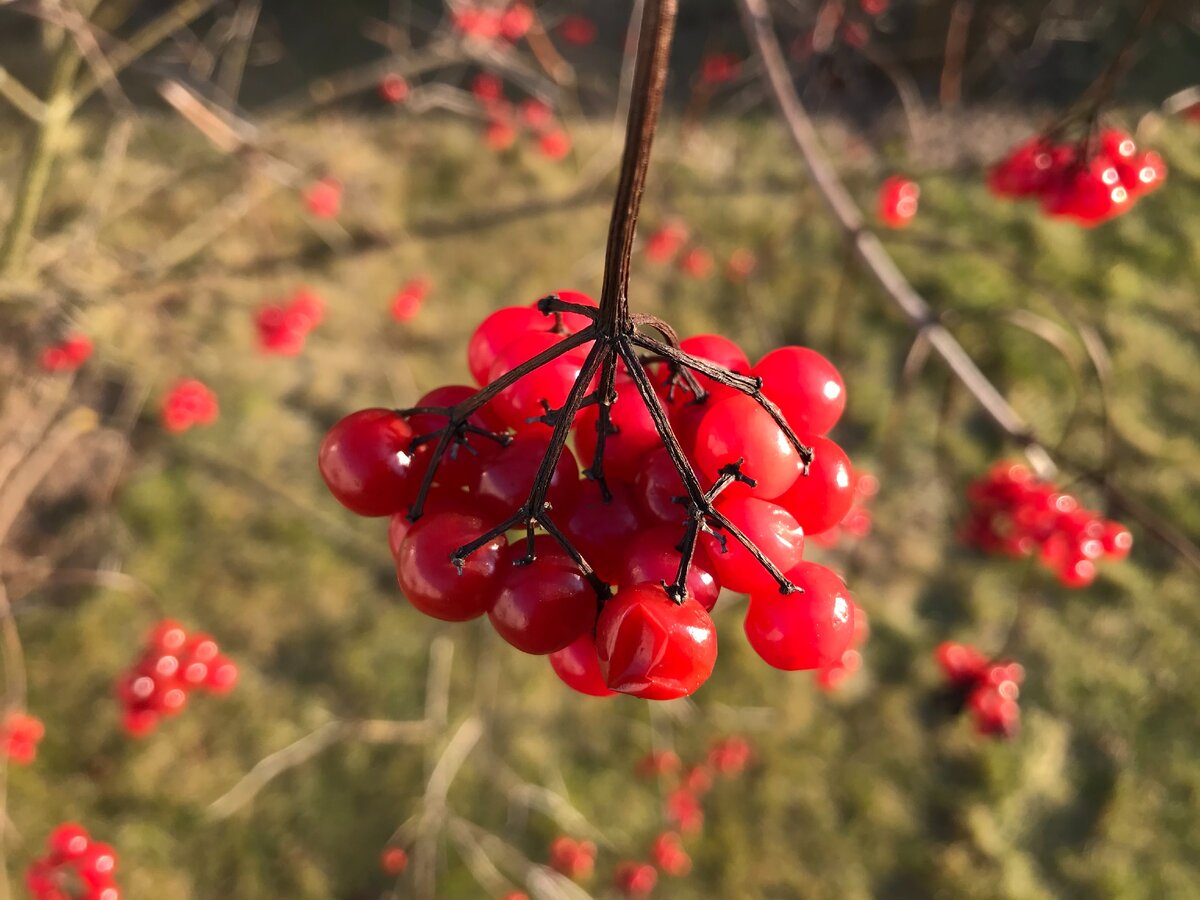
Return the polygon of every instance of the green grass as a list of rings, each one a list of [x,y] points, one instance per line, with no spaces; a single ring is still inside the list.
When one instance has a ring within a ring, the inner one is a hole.
[[[742,781],[717,784],[690,877],[659,888],[666,898],[1184,897],[1193,894],[1200,848],[1200,688],[1191,676],[1200,638],[1197,574],[1138,526],[1132,561],[1107,567],[1092,589],[1067,592],[1038,568],[973,555],[954,540],[965,484],[994,459],[1015,453],[935,360],[901,399],[896,384],[913,336],[862,276],[843,268],[844,253],[782,132],[766,121],[719,125],[684,147],[672,132],[663,139],[645,208],[648,227],[677,214],[721,261],[737,246],[756,250],[761,268],[746,285],[694,280],[637,261],[632,304],[692,333],[719,328],[754,355],[782,342],[805,342],[832,357],[846,375],[850,408],[837,434],[857,463],[881,476],[874,531],[853,554],[829,554],[872,617],[865,671],[833,696],[820,693],[808,675],[769,671],[741,640],[737,597],[717,606],[722,651],[716,674],[691,702],[653,709],[636,700],[592,701],[569,694],[540,660],[509,650],[481,623],[446,627],[407,610],[393,583],[382,522],[355,520],[325,496],[313,463],[322,430],[351,408],[408,402],[437,383],[466,380],[465,338],[486,312],[567,286],[597,292],[607,220],[608,184],[572,203],[524,206],[577,193],[581,161],[550,167],[528,151],[494,157],[460,124],[325,118],[282,135],[292,159],[330,162],[347,187],[343,224],[354,237],[348,250],[330,250],[304,221],[295,194],[282,191],[164,281],[128,274],[239,182],[237,172],[184,131],[156,123],[137,140],[122,183],[205,167],[101,233],[95,261],[61,271],[100,350],[93,370],[160,393],[175,376],[201,376],[219,392],[222,414],[215,427],[171,439],[158,431],[151,406],[134,432],[135,459],[103,543],[159,600],[109,590],[47,589],[28,597],[19,619],[29,664],[30,707],[49,728],[37,764],[11,772],[8,811],[22,838],[8,855],[17,874],[56,822],[74,817],[120,849],[125,895],[131,898],[375,898],[388,888],[375,860],[394,828],[418,811],[427,762],[420,748],[344,743],[282,776],[227,822],[212,822],[204,810],[258,760],[336,716],[406,720],[422,716],[430,644],[440,634],[455,639],[450,722],[479,711],[489,730],[450,791],[450,806],[539,860],[559,826],[537,810],[526,816],[503,791],[505,771],[564,793],[607,839],[600,868],[642,853],[659,820],[659,792],[630,773],[640,755],[667,742],[693,758],[714,734],[749,733],[759,760]],[[1195,377],[1200,368],[1200,130],[1171,124],[1157,140],[1173,169],[1169,184],[1122,219],[1091,232],[1041,219],[1032,207],[996,202],[973,176],[927,178],[912,232],[886,237],[903,269],[1037,429],[1089,466],[1102,465],[1101,397],[1070,322],[1093,326],[1113,356],[1109,414],[1117,435],[1112,477],[1195,539],[1200,535],[1200,474]],[[213,632],[243,667],[243,684],[225,700],[203,698],[145,742],[122,738],[110,685],[160,611]],[[1010,649],[1027,667],[1024,734],[1011,743],[987,743],[937,711],[932,647],[948,637],[999,650],[1022,596],[1029,609]],[[330,311],[299,361],[256,354],[249,310],[303,283],[318,290]],[[386,316],[392,292],[417,273],[433,280],[431,300],[416,322],[400,327]],[[1020,308],[1065,324],[1074,363],[1003,316]],[[86,193],[91,167],[78,159],[63,169],[51,220],[64,219]],[[452,847],[443,858],[438,897],[484,897]],[[583,158],[607,148],[605,127],[580,130]],[[869,207],[876,175],[851,171],[851,186]]]

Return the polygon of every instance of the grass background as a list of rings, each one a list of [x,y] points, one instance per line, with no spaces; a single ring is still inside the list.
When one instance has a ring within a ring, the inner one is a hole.
[[[214,822],[205,809],[259,760],[334,718],[420,718],[431,644],[441,634],[455,641],[450,722],[478,712],[488,729],[450,791],[450,806],[539,861],[560,823],[521,807],[517,779],[567,795],[605,842],[592,892],[604,896],[612,863],[642,854],[660,819],[660,790],[632,776],[633,763],[654,746],[696,757],[715,734],[747,733],[759,756],[746,777],[715,787],[690,877],[660,885],[662,898],[1186,897],[1198,892],[1200,689],[1191,674],[1200,638],[1197,573],[1135,524],[1135,553],[1082,592],[1062,589],[1040,568],[976,556],[954,540],[966,483],[995,459],[1014,454],[936,361],[902,383],[912,333],[852,269],[778,124],[753,118],[663,134],[645,206],[645,228],[678,216],[721,262],[737,247],[753,249],[761,266],[744,285],[636,262],[632,305],[667,318],[684,334],[717,330],[742,342],[753,358],[779,343],[805,343],[831,356],[845,374],[850,405],[834,436],[881,481],[873,533],[851,552],[811,553],[844,571],[873,624],[864,671],[832,696],[819,693],[809,675],[768,670],[740,639],[741,598],[725,596],[716,609],[722,649],[716,675],[692,700],[655,708],[627,698],[596,702],[570,693],[539,659],[508,649],[483,622],[451,627],[416,615],[396,592],[382,522],[354,519],[326,497],[313,464],[321,433],[342,414],[364,406],[408,403],[434,384],[466,380],[465,339],[488,311],[566,287],[599,291],[613,137],[605,124],[575,122],[576,156],[548,165],[529,146],[492,156],[471,126],[447,121],[330,116],[288,127],[274,137],[311,166],[330,160],[347,188],[340,232],[307,223],[295,191],[278,191],[202,252],[164,271],[173,238],[249,177],[180,127],[151,120],[137,132],[116,195],[178,172],[174,185],[102,230],[89,251],[43,284],[98,343],[78,390],[149,392],[115,508],[72,553],[140,578],[155,594],[48,586],[20,599],[17,613],[28,659],[30,707],[48,726],[37,764],[10,772],[8,811],[22,840],[8,856],[18,874],[56,822],[75,818],[118,848],[127,898],[373,898],[393,888],[376,866],[380,847],[418,808],[428,762],[422,749],[346,742],[282,776],[228,821]],[[1200,128],[1160,122],[1152,138],[1172,167],[1167,187],[1105,227],[1088,232],[988,196],[977,171],[922,173],[922,211],[910,231],[885,236],[901,266],[1023,413],[1075,460],[1100,468],[1195,539],[1200,533],[1196,373],[1200,370]],[[144,742],[124,739],[111,685],[160,613],[213,632],[243,669],[238,691],[222,700],[202,698]],[[1026,665],[1025,732],[1012,743],[987,743],[939,710],[932,647],[946,638],[1007,650]],[[318,291],[329,311],[300,360],[264,357],[255,350],[251,310],[304,284]],[[175,377],[200,376],[220,395],[221,419],[211,428],[169,438],[156,426],[154,405]],[[93,180],[101,142],[86,123],[57,179],[48,221],[67,221]],[[882,172],[921,165],[897,149],[877,158],[832,123],[827,137],[866,207]],[[1104,406],[1075,327],[1093,327],[1113,358],[1107,406],[1116,452],[1103,460]],[[387,317],[391,294],[414,275],[431,278],[431,298],[417,320],[401,326]],[[438,897],[485,897],[452,847],[445,849]],[[1057,326],[1066,356],[1011,319],[1021,309]],[[1034,123],[993,115],[957,123],[1007,137]],[[42,499],[29,514],[67,523],[62,499]],[[1080,483],[1085,504],[1103,499]]]

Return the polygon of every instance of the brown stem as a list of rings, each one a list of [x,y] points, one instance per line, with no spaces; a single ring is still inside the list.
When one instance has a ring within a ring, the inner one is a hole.
[[[600,304],[601,314],[598,324],[604,334],[611,335],[628,332],[631,328],[628,298],[630,267],[637,221],[648,168],[653,140],[660,113],[678,0],[646,0],[643,16],[620,174],[607,241],[604,278]]]

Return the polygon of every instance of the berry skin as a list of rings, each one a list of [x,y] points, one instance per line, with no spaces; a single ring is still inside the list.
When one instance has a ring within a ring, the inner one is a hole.
[[[610,582],[616,580],[630,547],[636,540],[641,525],[638,512],[638,506],[631,492],[624,484],[615,482],[610,485],[611,500],[605,501],[596,485],[584,483],[580,485],[581,495],[564,520],[560,519],[559,524],[571,542],[602,579]]]
[[[585,695],[597,697],[607,697],[617,694],[606,686],[600,667],[595,641],[590,633],[586,633],[564,648],[549,655],[549,660],[556,675],[568,686],[577,692]]]
[[[397,578],[403,593],[414,607],[429,616],[448,621],[464,621],[475,618],[489,610],[499,588],[502,562],[507,542],[503,536],[494,538],[465,559],[461,574],[449,558],[456,549],[470,542],[489,529],[482,518],[458,512],[448,511],[423,516],[411,529],[401,543],[396,558]]]
[[[728,499],[719,499],[715,506],[779,569],[785,573],[802,560],[805,534],[792,515],[779,504],[755,498],[734,496]],[[777,589],[777,582],[754,558],[746,547],[731,535],[721,532],[725,542],[724,548],[716,535],[704,533],[700,537],[700,545],[704,548],[721,584],[728,589],[739,592],[764,592]]]
[[[516,648],[530,654],[543,655],[562,650],[589,631],[596,620],[596,594],[575,563],[550,536],[540,535],[534,541],[535,558],[530,564],[518,565],[526,553],[525,541],[509,547],[500,580],[499,592],[488,614],[492,625],[501,637]]]
[[[661,583],[673,584],[680,561],[680,552],[676,549],[682,532],[675,526],[656,526],[637,533],[625,552],[620,577],[614,580],[621,584]],[[710,612],[717,601],[721,586],[714,572],[714,568],[703,547],[698,544],[693,555],[686,583],[687,595]]]
[[[666,805],[666,818],[675,824],[682,833],[693,834],[700,831],[704,822],[704,814],[700,802],[694,793],[685,786],[674,790],[667,796]]]
[[[525,376],[499,393],[492,402],[497,412],[508,425],[517,431],[547,427],[530,421],[545,414],[544,401],[553,409],[559,409],[564,403],[579,374],[589,348],[585,345],[566,352]],[[540,330],[518,338],[499,352],[489,373],[488,382],[495,381],[529,360],[559,343],[563,337]]]
[[[784,432],[766,411],[750,396],[736,394],[714,404],[704,416],[697,431],[694,454],[698,465],[710,484],[717,480],[723,468],[742,460],[741,473],[757,482],[753,487],[741,482],[730,483],[721,496],[753,496],[767,500],[776,498],[792,487],[802,471],[802,461]]]
[[[409,860],[408,853],[402,847],[388,847],[380,854],[380,868],[386,875],[397,876],[404,872],[407,868]]]
[[[643,459],[635,484],[635,493],[645,518],[661,523],[679,525],[686,520],[685,505],[675,502],[676,498],[686,498],[686,491],[681,477],[666,449],[659,448]]]
[[[782,595],[775,591],[752,593],[744,624],[745,632],[751,646],[762,659],[773,667],[789,671],[815,669],[835,663],[849,647],[854,633],[854,604],[842,580],[833,571],[814,563],[802,562],[787,572],[789,580],[804,592]]]
[[[597,624],[597,646],[601,668],[610,689],[646,699],[666,700],[690,695],[711,675],[717,656],[716,632],[708,613],[695,601],[690,599],[681,604],[674,603],[659,585],[644,584],[623,587],[605,603]]]
[[[322,476],[335,499],[352,512],[369,517],[390,515],[406,507],[416,493],[418,486],[410,475],[413,462],[410,444],[414,434],[409,424],[391,409],[371,408],[352,413],[335,424],[326,435],[319,450],[318,463]]]
[[[607,434],[604,447],[603,472],[609,481],[632,482],[644,465],[647,454],[662,446],[650,413],[642,399],[634,390],[627,388],[618,392],[618,400],[610,407],[610,424],[617,432]],[[598,440],[599,406],[593,405],[582,409],[576,418],[574,441],[577,457],[588,467],[593,462]]]
[[[808,536],[826,531],[841,522],[850,510],[855,498],[852,472],[849,458],[837,444],[824,437],[809,439],[815,454],[807,475],[799,476],[788,490],[778,499],[778,503],[792,514]]]
[[[837,424],[845,407],[845,387],[839,372],[824,356],[808,348],[792,346],[781,348],[766,354],[749,373],[763,379],[763,394],[779,407],[786,420],[802,439],[825,434]]]
[[[548,331],[553,327],[553,317],[544,316],[538,311],[529,307],[504,307],[489,315],[476,329],[469,340],[467,352],[468,366],[478,385],[483,386],[487,384],[489,373],[499,353],[516,340],[529,332]]]
[[[472,503],[478,503],[494,516],[497,523],[517,510],[527,500],[534,483],[537,471],[549,446],[549,433],[527,432],[519,435],[481,468],[478,484],[469,492]],[[564,447],[552,475],[546,498],[554,510],[571,510],[580,494],[579,468],[569,449]]]

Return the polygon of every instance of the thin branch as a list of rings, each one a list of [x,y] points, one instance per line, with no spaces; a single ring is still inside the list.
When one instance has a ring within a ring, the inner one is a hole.
[[[0,96],[3,96],[26,117],[36,122],[40,122],[44,117],[46,109],[45,103],[3,67],[0,67]]]
[[[928,304],[903,275],[878,237],[867,228],[862,214],[821,147],[819,138],[796,92],[765,0],[739,0],[747,36],[759,55],[777,103],[813,181],[865,269],[915,328],[921,331],[937,353],[1000,428],[1021,445],[1033,469],[1043,478],[1052,478],[1058,468],[1026,422],[982,372],[953,335],[939,322]]]

